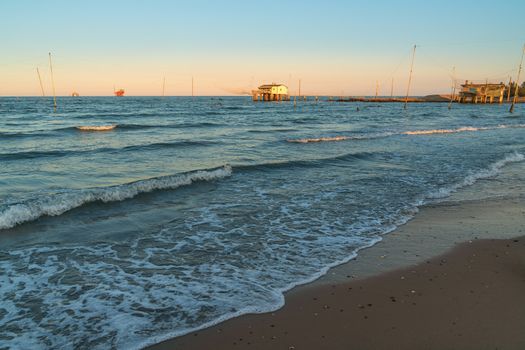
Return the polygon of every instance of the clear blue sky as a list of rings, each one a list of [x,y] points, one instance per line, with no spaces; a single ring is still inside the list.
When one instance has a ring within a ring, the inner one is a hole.
[[[377,79],[384,86],[393,76],[401,85],[407,74],[409,52],[413,44],[419,44],[416,56],[414,93],[444,92],[450,85],[450,69],[456,65],[458,79],[502,80],[515,73],[525,37],[525,1],[357,1],[268,1],[263,2],[232,0],[217,1],[117,0],[106,1],[20,0],[1,0],[0,5],[0,32],[3,36],[0,63],[0,95],[27,95],[38,94],[35,68],[40,66],[46,86],[48,82],[47,52],[53,51],[58,94],[68,94],[72,89],[80,90],[81,94],[108,94],[113,84],[122,85],[133,94],[158,94],[159,82],[165,75],[171,94],[186,94],[190,76],[195,75],[197,91],[203,94],[226,94],[239,89],[247,89],[262,82],[281,81],[293,87],[298,77],[304,81],[304,91],[318,94],[365,94],[373,89]]]

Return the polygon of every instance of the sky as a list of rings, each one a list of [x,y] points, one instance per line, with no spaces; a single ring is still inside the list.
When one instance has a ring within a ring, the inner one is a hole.
[[[300,78],[302,95],[374,95],[377,86],[381,95],[389,95],[393,81],[393,95],[406,94],[412,47],[416,45],[411,95],[421,95],[450,92],[453,76],[459,83],[465,80],[498,82],[516,78],[522,47],[525,42],[525,0],[501,1],[420,1],[283,0],[279,1],[215,0],[148,0],[75,1],[53,0],[0,0],[0,96],[41,95],[36,67],[40,71],[46,95],[52,94],[48,52],[52,53],[54,77],[57,95],[70,95],[74,90],[83,96],[111,96],[114,87],[125,89],[127,95],[160,95],[165,78],[165,95],[190,95],[193,76],[195,95],[233,95],[245,93],[263,83],[285,83],[295,95]]]

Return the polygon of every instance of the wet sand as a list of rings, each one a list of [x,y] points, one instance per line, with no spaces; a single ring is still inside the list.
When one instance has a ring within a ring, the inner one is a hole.
[[[513,199],[493,199],[442,203],[426,207],[410,222],[389,235],[380,243],[359,253],[358,258],[336,268],[314,283],[296,288],[286,294],[286,305],[276,312],[256,315],[247,315],[156,345],[151,349],[525,349],[525,237],[525,212],[523,198],[519,196]]]

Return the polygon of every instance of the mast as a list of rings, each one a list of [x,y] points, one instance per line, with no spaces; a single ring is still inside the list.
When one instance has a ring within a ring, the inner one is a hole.
[[[456,83],[455,74],[455,67],[453,67],[452,72],[452,89],[451,93],[450,100],[448,107],[449,111],[451,108],[453,100],[454,102],[455,92]]]
[[[380,81],[376,80],[376,86],[375,95],[375,99],[379,98],[378,97],[379,86],[379,82]]]
[[[49,51],[49,60],[51,76],[52,83],[53,97],[53,103],[54,109],[56,112],[57,107],[56,96],[54,78],[52,65],[51,54]]]
[[[38,66],[36,69],[40,85],[42,96],[46,97],[45,96],[45,94],[42,82],[41,77]]]
[[[404,109],[407,109],[408,98],[409,94],[412,76],[414,59],[415,58],[416,46],[414,44],[412,58],[411,63],[410,70],[408,83],[406,96],[405,100]]]
[[[517,75],[515,92],[511,106],[509,110],[510,113],[513,113],[515,104],[518,96],[519,88],[519,82],[522,66],[524,56],[525,52],[525,44],[523,47],[522,54],[518,71],[518,75]]]

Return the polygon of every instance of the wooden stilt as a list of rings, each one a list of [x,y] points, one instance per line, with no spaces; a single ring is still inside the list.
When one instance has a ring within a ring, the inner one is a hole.
[[[414,45],[413,50],[412,59],[410,69],[409,78],[408,83],[406,96],[405,100],[404,109],[407,109],[408,100],[411,82],[412,77],[413,67],[416,49],[416,45]]]
[[[522,67],[523,59],[525,52],[525,44],[523,47],[522,54],[518,71],[518,75],[517,75],[515,92],[511,106],[509,110],[510,113],[513,113],[514,109],[514,106],[518,97],[519,89],[519,81]]]
[[[448,108],[450,111],[452,104],[452,103],[454,99],[456,82],[455,77],[455,67],[453,67],[452,72],[452,89],[449,103]]]
[[[511,84],[512,82],[511,78],[512,79],[509,75],[509,82],[507,96],[507,102],[510,102]]]
[[[53,100],[54,111],[56,111],[57,107],[56,95],[55,88],[54,78],[52,64],[51,54],[49,51],[49,61],[51,77],[52,82]]]
[[[37,67],[36,69],[38,77],[41,90],[42,96],[45,97],[45,94],[42,81],[41,78],[40,71],[39,73],[39,68]]]

